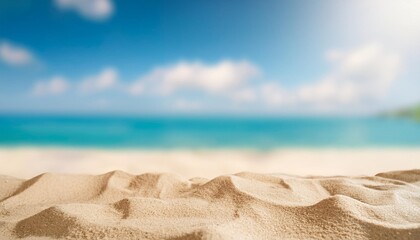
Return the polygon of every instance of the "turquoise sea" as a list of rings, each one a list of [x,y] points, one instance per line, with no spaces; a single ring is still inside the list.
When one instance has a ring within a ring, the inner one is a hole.
[[[232,118],[214,117],[207,118],[201,117],[135,117],[41,116],[4,116],[0,117],[0,146],[4,147],[13,146],[58,146],[81,147],[118,148],[147,148],[157,149],[180,148],[247,148],[264,149],[288,147],[389,147],[420,147],[420,123],[404,119],[397,119],[373,117],[359,118],[345,118],[323,117],[254,118],[236,117]]]

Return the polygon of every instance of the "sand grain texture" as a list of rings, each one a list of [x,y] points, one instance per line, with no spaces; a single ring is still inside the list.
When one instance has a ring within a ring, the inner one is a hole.
[[[210,180],[202,178],[184,179],[176,175],[168,174],[151,174],[133,175],[119,171],[115,171],[100,175],[71,175],[46,173],[27,180],[22,180],[4,176],[0,176],[0,239],[173,239],[374,239],[420,239],[420,170],[381,173],[374,176],[346,177],[301,177],[277,174],[258,174],[245,172],[232,175],[223,175]]]

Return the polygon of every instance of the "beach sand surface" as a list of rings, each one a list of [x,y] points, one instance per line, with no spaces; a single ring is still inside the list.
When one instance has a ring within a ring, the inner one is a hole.
[[[61,149],[25,149],[0,150],[0,162],[3,173],[12,173],[21,169],[23,175],[43,170],[52,170],[56,173],[45,173],[29,177],[19,178],[0,175],[0,239],[211,239],[420,239],[420,172],[418,150],[365,150],[361,151],[339,150],[280,150],[271,152],[207,151],[144,152]],[[380,169],[400,169],[410,167],[414,170],[392,171],[373,174],[365,173]],[[129,169],[130,173],[121,170],[98,174],[94,173],[111,167]],[[231,174],[222,174],[222,172],[241,168],[248,171]],[[173,173],[156,173],[148,170],[158,170],[160,165],[163,170],[173,169]],[[91,173],[75,174],[82,171]],[[350,174],[342,175],[347,170]],[[324,176],[315,174],[323,172]],[[342,165],[336,162],[342,160]]]
[[[71,174],[101,174],[115,170],[119,170],[137,175],[142,173],[165,172],[176,174],[186,178],[200,177],[213,178],[222,175],[246,171],[260,173],[281,173],[304,176],[312,175],[323,176],[345,175],[349,176],[366,175],[373,175],[379,172],[413,169],[420,169],[420,148],[390,148],[340,149],[292,148],[261,150],[243,149],[176,149],[172,150],[118,149],[70,148],[30,147],[16,147],[12,148],[0,148],[0,174],[23,178],[29,178],[47,172]]]
[[[201,239],[414,239],[420,239],[420,170],[381,173],[374,176],[332,177],[302,177],[278,174],[261,174],[246,172],[230,175],[223,175],[212,179],[198,178],[186,179],[174,174],[160,174],[150,173],[135,175],[120,171],[114,171],[99,175],[76,175],[47,173],[25,180],[4,176],[0,177],[0,239],[7,239]]]

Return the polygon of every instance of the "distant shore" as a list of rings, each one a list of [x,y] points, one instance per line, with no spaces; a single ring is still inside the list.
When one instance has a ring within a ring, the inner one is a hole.
[[[371,175],[380,172],[413,169],[420,169],[420,148],[396,148],[336,149],[290,148],[267,150],[228,149],[222,150],[168,150],[120,149],[68,148],[34,147],[0,147],[0,175],[8,175],[21,178],[27,178],[46,172],[81,174],[100,174],[115,170],[120,170],[135,174],[150,172],[167,172],[177,174],[186,178],[199,176],[210,178],[225,174],[231,174],[245,171],[263,173],[280,173],[305,176],[310,175],[321,175],[325,176],[340,175]]]

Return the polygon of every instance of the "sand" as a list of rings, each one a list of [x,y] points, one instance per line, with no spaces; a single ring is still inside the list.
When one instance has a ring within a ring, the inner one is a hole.
[[[0,149],[0,174],[19,176],[19,178],[0,175],[0,239],[238,239],[420,239],[420,170],[390,171],[400,169],[420,169],[420,149],[389,149],[341,150],[287,149],[267,151],[234,150],[204,151],[181,150],[171,151],[153,151],[35,148]],[[123,171],[102,171],[109,168],[127,170],[131,173]],[[33,174],[43,171],[50,171],[54,173]],[[236,174],[224,173],[244,171]],[[164,171],[173,173],[152,173]],[[389,171],[377,174],[381,170]]]
[[[0,239],[24,238],[29,239],[209,239],[420,239],[420,170],[406,171],[380,173],[375,176],[331,177],[305,177],[277,174],[261,174],[246,172],[230,175],[223,175],[212,179],[198,178],[187,179],[173,174],[158,174],[150,173],[135,175],[120,171],[115,171],[99,175],[79,175],[44,173],[28,180],[23,180],[5,176],[0,177]]]
[[[381,148],[363,149],[297,149],[289,148],[260,151],[254,150],[228,149],[210,150],[206,149],[200,150],[166,150],[102,149],[19,147],[13,148],[0,148],[0,174],[23,178],[29,178],[45,172],[50,172],[70,174],[100,174],[111,171],[119,170],[133,174],[138,174],[152,172],[169,172],[188,178],[199,177],[213,178],[222,175],[245,171],[261,173],[284,173],[303,176],[312,175],[321,175],[325,176],[338,175],[354,176],[361,175],[373,175],[379,172],[413,169],[420,169],[420,148],[395,148],[385,149]]]

